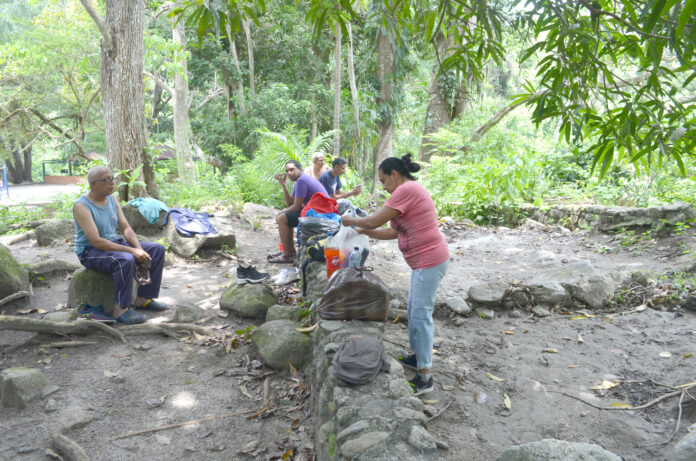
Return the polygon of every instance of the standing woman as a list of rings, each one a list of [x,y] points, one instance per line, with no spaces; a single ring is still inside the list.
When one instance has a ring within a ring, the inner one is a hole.
[[[399,359],[403,366],[417,371],[416,377],[410,382],[415,394],[419,395],[431,392],[433,388],[433,380],[431,373],[434,326],[432,317],[437,289],[448,268],[449,262],[449,250],[443,235],[439,230],[433,200],[423,186],[418,183],[412,174],[420,170],[420,165],[411,161],[411,154],[401,158],[393,157],[388,158],[379,165],[378,176],[383,188],[391,195],[383,207],[373,215],[360,218],[347,216],[342,218],[342,225],[359,227],[358,232],[380,240],[398,239],[398,245],[408,265],[412,268],[408,301],[408,321],[410,346],[414,354]],[[391,228],[379,228],[389,221]]]

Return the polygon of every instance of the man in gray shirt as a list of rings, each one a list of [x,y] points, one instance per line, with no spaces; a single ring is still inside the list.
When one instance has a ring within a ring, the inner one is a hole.
[[[325,188],[331,198],[337,199],[337,200],[359,195],[362,190],[362,186],[359,185],[352,190],[347,192],[339,192],[342,188],[342,184],[339,176],[345,173],[347,165],[347,162],[344,158],[338,157],[333,160],[331,169],[325,172],[320,176],[319,181]]]

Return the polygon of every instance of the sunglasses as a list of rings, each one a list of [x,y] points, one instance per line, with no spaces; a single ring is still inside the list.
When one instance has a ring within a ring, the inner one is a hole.
[[[113,176],[109,177],[102,179],[95,180],[94,182],[95,182],[114,183],[114,177]]]

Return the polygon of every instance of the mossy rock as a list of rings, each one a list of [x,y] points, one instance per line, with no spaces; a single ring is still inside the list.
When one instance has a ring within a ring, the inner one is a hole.
[[[18,263],[11,253],[8,248],[0,243],[0,299],[20,291],[26,291],[29,287],[29,275],[27,270]]]
[[[223,294],[220,299],[220,307],[221,309],[233,312],[244,318],[265,318],[269,308],[277,303],[277,296],[273,290],[267,285],[263,283],[257,284],[231,285]]]

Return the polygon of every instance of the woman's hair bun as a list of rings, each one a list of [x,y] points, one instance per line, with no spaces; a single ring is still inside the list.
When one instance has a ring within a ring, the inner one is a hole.
[[[420,165],[417,163],[411,161],[412,154],[406,154],[401,158],[407,171],[408,171],[412,173],[418,172],[420,169]]]

